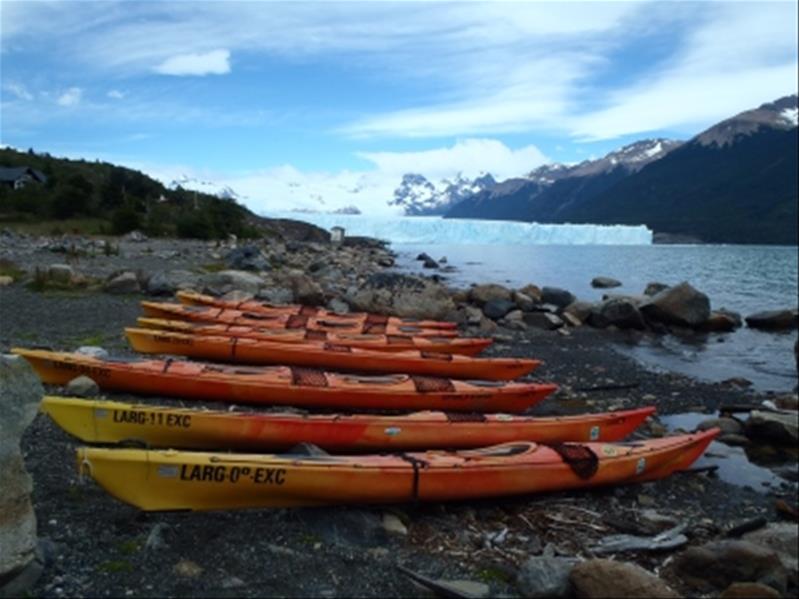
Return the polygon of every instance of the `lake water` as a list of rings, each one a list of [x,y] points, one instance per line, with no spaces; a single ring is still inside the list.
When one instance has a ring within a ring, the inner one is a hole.
[[[567,288],[580,299],[592,301],[601,299],[602,293],[641,294],[647,283],[655,281],[670,284],[687,281],[710,297],[712,309],[725,308],[747,315],[762,310],[796,307],[799,264],[796,248],[768,246],[684,245],[440,245],[428,244],[395,244],[391,246],[400,255],[399,264],[402,268],[431,274],[414,259],[419,252],[428,252],[435,260],[445,256],[458,271],[446,274],[449,285],[466,287],[472,283],[493,282],[517,288],[529,284]],[[790,391],[797,383],[793,351],[796,332],[782,333],[761,332],[744,327],[732,333],[700,335],[684,340],[671,335],[657,336],[636,345],[618,347],[621,351],[654,368],[676,371],[702,379],[718,381],[734,377],[747,378],[759,390]],[[622,282],[622,287],[608,290],[593,289],[589,283],[594,276],[610,276]]]

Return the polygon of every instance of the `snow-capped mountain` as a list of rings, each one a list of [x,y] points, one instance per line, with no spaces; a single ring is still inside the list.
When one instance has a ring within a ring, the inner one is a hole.
[[[763,129],[788,130],[797,127],[799,120],[798,98],[796,94],[778,99],[774,102],[764,104],[757,108],[743,112],[717,124],[698,135],[694,140],[702,145],[721,147],[735,143],[739,138],[749,136]]]
[[[180,187],[184,189],[191,190],[213,195],[222,199],[236,200],[240,200],[241,196],[230,187],[209,181],[205,181],[185,175],[182,175],[172,181],[166,186],[171,189],[176,189]]]
[[[599,159],[587,160],[572,165],[556,164],[542,165],[523,177],[509,179],[500,183],[495,183],[490,189],[472,195],[453,205],[445,215],[449,217],[550,221],[559,218],[560,213],[590,200],[610,186],[662,158],[682,144],[678,141],[659,138],[638,141],[611,152]]]
[[[548,185],[565,178],[591,176],[609,172],[621,166],[631,173],[639,170],[648,164],[664,156],[682,143],[676,140],[658,138],[638,141],[611,152],[599,159],[591,160],[586,160],[574,165],[554,164],[543,165],[529,173],[526,178],[542,185]]]
[[[452,180],[444,179],[434,184],[421,174],[408,174],[404,175],[400,184],[395,190],[393,199],[388,202],[390,206],[396,206],[401,207],[406,215],[417,216],[443,215],[454,205],[476,194],[493,188],[497,183],[489,172],[472,179],[468,179],[459,174]]]

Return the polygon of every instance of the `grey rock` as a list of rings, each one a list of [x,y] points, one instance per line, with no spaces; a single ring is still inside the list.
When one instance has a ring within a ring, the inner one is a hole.
[[[523,293],[515,290],[512,294],[512,300],[520,310],[527,312],[531,311],[535,308],[536,302],[533,298]]]
[[[733,583],[719,595],[720,599],[778,599],[781,597],[780,593],[771,587],[759,583],[747,582],[741,583]]]
[[[519,292],[533,299],[533,301],[537,303],[541,302],[542,294],[541,289],[537,286],[533,284],[529,284],[517,290]]]
[[[234,289],[238,289],[256,295],[263,284],[263,280],[258,276],[249,272],[234,270],[227,270],[213,273],[202,276],[200,280],[200,284],[206,292],[216,295],[221,295]]]
[[[394,315],[408,318],[441,319],[456,308],[446,287],[429,279],[408,275],[381,272],[369,276],[353,294],[348,293],[346,300],[353,310]]]
[[[23,569],[34,560],[37,545],[36,532],[36,520],[31,501],[32,480],[26,470],[20,447],[20,438],[35,416],[44,391],[39,379],[26,361],[22,357],[0,355],[0,444],[0,543],[0,580]]]
[[[689,283],[685,282],[666,289],[653,296],[649,301],[640,305],[639,310],[649,319],[663,323],[696,328],[703,324],[710,317],[710,302],[707,296],[693,288]]]
[[[299,515],[300,519],[309,531],[327,543],[335,545],[361,547],[383,546],[388,543],[389,537],[381,518],[372,512],[364,510],[329,508],[304,509]]]
[[[235,248],[228,253],[225,257],[226,264],[233,270],[258,271],[265,271],[270,269],[270,265],[265,255],[257,246],[250,245]]]
[[[451,590],[454,596],[468,597],[472,597],[476,599],[485,599],[491,595],[491,590],[489,585],[481,582],[457,579],[456,580],[442,579],[437,580],[438,585],[443,589]]]
[[[755,410],[751,412],[745,426],[746,434],[749,438],[763,440],[777,444],[795,446],[799,440],[799,412],[771,412]]]
[[[101,347],[97,346],[81,346],[75,350],[75,354],[76,353],[100,359],[107,358],[109,355],[108,351]]]
[[[672,563],[675,572],[687,583],[704,591],[724,589],[734,582],[761,582],[784,593],[787,586],[787,572],[776,552],[753,543],[742,540],[710,541],[702,546],[691,547],[675,557]]]
[[[669,288],[669,285],[657,282],[649,282],[643,292],[644,295],[649,296],[653,296]]]
[[[71,281],[74,275],[74,272],[71,266],[64,264],[51,264],[47,270],[47,278],[55,283],[67,284]]]
[[[472,287],[469,291],[469,300],[481,307],[488,302],[494,300],[501,300],[512,301],[512,293],[510,289],[496,284],[484,284]]]
[[[317,306],[324,303],[324,293],[319,284],[306,275],[302,274],[297,274],[289,277],[284,281],[288,287],[292,290],[295,302],[305,305],[313,306]]]
[[[384,513],[382,517],[382,524],[384,529],[389,533],[405,536],[408,534],[407,528],[400,518],[391,513]]]
[[[635,564],[603,559],[590,559],[574,566],[570,575],[570,581],[578,598],[592,599],[607,598],[631,598],[644,597],[656,599],[667,599],[679,597],[665,582],[655,575]]]
[[[544,287],[541,291],[541,302],[545,304],[552,304],[556,306],[560,309],[564,308],[575,301],[576,297],[570,292],[563,289],[552,287]]]
[[[346,314],[350,312],[350,308],[348,304],[342,299],[338,298],[332,298],[327,304],[327,309],[331,311],[338,314]]]
[[[115,294],[126,294],[137,293],[141,291],[138,279],[135,273],[128,271],[120,274],[108,280],[104,285],[103,290],[108,293]]]
[[[590,285],[594,288],[612,288],[621,286],[623,284],[621,282],[613,278],[601,276],[593,278]]]
[[[700,326],[702,330],[710,332],[730,332],[742,326],[742,318],[738,313],[722,309],[712,311],[707,321]]]
[[[757,312],[746,317],[745,320],[748,327],[757,329],[768,330],[787,330],[796,329],[799,324],[799,315],[796,309],[786,309],[784,310],[777,310]]]
[[[744,428],[743,424],[734,418],[726,417],[720,417],[718,418],[712,418],[704,420],[697,425],[697,430],[704,431],[714,428],[719,428],[723,434],[740,434],[743,432]]]
[[[99,393],[99,387],[95,381],[87,376],[82,375],[71,380],[66,386],[66,391],[68,395],[79,397],[96,397]]]
[[[513,301],[501,299],[494,299],[487,302],[483,305],[483,313],[488,317],[497,320],[503,317],[516,307],[516,305]]]
[[[569,597],[571,593],[571,584],[569,578],[572,570],[578,562],[576,559],[550,556],[538,556],[527,559],[521,566],[517,574],[516,585],[520,594],[524,597],[532,599],[561,598]]]
[[[145,550],[150,551],[157,551],[166,547],[167,545],[164,539],[164,534],[167,529],[167,525],[164,523],[156,523],[150,531],[145,543]]]
[[[177,290],[196,289],[199,287],[199,275],[190,271],[177,269],[179,270],[159,271],[151,276],[147,283],[147,292],[152,295],[173,295]]]
[[[582,323],[586,323],[594,308],[594,304],[592,303],[578,300],[571,303],[563,309],[563,313],[567,313],[570,314],[576,318]]]
[[[795,523],[785,522],[772,522],[760,529],[746,533],[742,536],[743,540],[776,552],[787,571],[795,574],[799,565],[799,528]]]
[[[261,289],[258,293],[256,297],[271,304],[279,305],[284,304],[290,304],[294,303],[294,294],[292,290],[284,287],[278,287],[268,286]]]
[[[634,303],[626,299],[614,298],[603,302],[593,308],[588,320],[590,325],[600,328],[606,328],[613,325],[621,329],[629,329],[644,330],[646,325],[643,317]]]
[[[427,259],[422,263],[423,268],[430,269],[438,269],[439,265],[435,260],[431,259]]]
[[[530,327],[548,330],[553,330],[564,326],[563,320],[556,315],[546,312],[532,312],[524,314],[523,319],[524,323]]]
[[[10,285],[14,282],[14,280],[11,276],[3,275],[4,276],[0,276],[0,287],[4,287]]]
[[[140,243],[148,240],[148,237],[142,232],[137,230],[133,230],[123,236],[123,240],[131,242]]]

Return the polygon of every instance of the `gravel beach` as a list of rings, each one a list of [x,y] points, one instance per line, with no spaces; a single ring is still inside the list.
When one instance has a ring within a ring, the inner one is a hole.
[[[769,487],[751,488],[726,482],[711,472],[675,475],[664,481],[627,487],[442,505],[406,505],[377,507],[259,510],[216,513],[143,513],[112,498],[91,481],[78,478],[74,455],[77,443],[41,413],[23,436],[24,459],[34,481],[33,502],[48,566],[30,594],[43,597],[84,596],[258,596],[385,597],[417,595],[421,589],[397,568],[402,566],[435,580],[457,581],[456,588],[476,596],[531,596],[529,584],[522,581],[526,560],[542,556],[589,558],[599,555],[595,546],[601,538],[620,533],[651,535],[682,523],[690,547],[723,537],[731,527],[761,517],[770,522],[780,521],[776,500],[796,506],[796,483],[783,479]],[[721,405],[755,404],[774,399],[730,383],[707,384],[674,374],[650,371],[613,350],[614,342],[630,334],[579,327],[562,331],[512,330],[500,326],[493,334],[496,341],[485,355],[531,357],[545,361],[533,379],[555,382],[562,388],[536,409],[536,415],[565,414],[655,405],[660,416],[696,411],[712,417]],[[115,294],[84,290],[36,292],[16,283],[0,289],[0,351],[16,346],[73,350],[82,345],[99,345],[116,355],[131,355],[121,330],[135,323],[143,293]],[[616,559],[635,563],[658,575],[679,594],[696,594],[699,587],[673,568],[672,557],[685,548],[660,551],[627,551],[611,555]],[[189,250],[182,265],[180,256],[112,259],[96,270],[106,276],[121,269],[189,268],[196,259]],[[667,429],[655,418],[643,426],[640,436],[662,436]],[[48,260],[33,252],[24,267]],[[795,570],[782,591],[796,590]],[[766,457],[784,468],[773,452]],[[796,469],[795,453],[787,468]]]

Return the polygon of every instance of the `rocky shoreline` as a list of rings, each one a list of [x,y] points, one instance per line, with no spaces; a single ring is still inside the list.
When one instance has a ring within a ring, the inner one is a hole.
[[[732,445],[736,443],[774,467],[777,483],[755,489],[728,483],[708,470],[636,486],[457,504],[255,511],[224,513],[143,514],[109,497],[93,483],[79,480],[73,458],[77,443],[40,414],[22,437],[23,456],[31,477],[43,572],[29,593],[38,596],[404,596],[420,594],[420,587],[400,567],[417,574],[423,584],[454,596],[594,597],[608,596],[672,596],[790,596],[797,588],[796,521],[796,454],[781,436],[786,431],[733,412],[721,423]],[[167,296],[184,287],[220,294],[242,291],[268,301],[322,304],[335,311],[368,310],[400,315],[458,320],[466,334],[494,336],[496,342],[487,353],[544,359],[534,379],[559,383],[561,390],[537,409],[536,414],[565,414],[656,404],[659,415],[698,412],[713,420],[725,406],[750,406],[769,417],[795,405],[795,395],[759,394],[733,381],[711,385],[674,374],[652,372],[612,350],[614,338],[633,334],[624,323],[643,323],[645,329],[700,327],[708,322],[699,292],[683,287],[646,295],[638,300],[611,297],[591,307],[579,307],[567,291],[529,286],[518,291],[490,285],[450,291],[439,279],[407,276],[390,270],[395,260],[389,249],[375,240],[357,239],[335,244],[314,229],[284,229],[269,240],[256,243],[155,240],[136,235],[121,239],[35,238],[0,232],[0,275],[13,279],[0,289],[0,351],[16,345],[74,349],[82,345],[99,345],[116,354],[131,354],[120,331],[139,315],[138,301],[146,296]],[[641,430],[643,436],[661,436],[669,432],[664,422],[654,417]],[[675,305],[686,309],[678,322],[664,310]],[[666,530],[665,541],[651,539]]]

